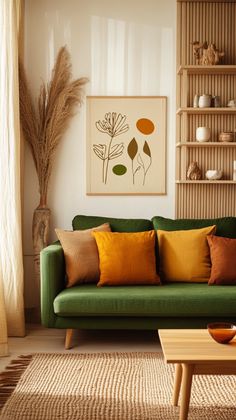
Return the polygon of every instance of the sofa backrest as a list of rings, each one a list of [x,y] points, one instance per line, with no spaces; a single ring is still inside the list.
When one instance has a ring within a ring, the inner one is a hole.
[[[116,218],[96,216],[76,215],[72,222],[73,230],[80,230],[89,229],[100,225],[104,223],[109,223],[112,231],[117,232],[140,232],[154,229],[158,229],[170,231],[175,230],[181,230],[196,229],[214,225],[216,225],[216,235],[231,238],[236,238],[236,217],[227,217],[207,219],[171,219],[158,216],[154,216],[152,220],[144,219],[134,219]]]
[[[109,223],[112,231],[119,232],[139,232],[151,230],[153,229],[153,225],[151,221],[146,219],[131,219],[115,218],[95,216],[78,215],[73,218],[72,224],[73,230],[82,230],[92,228],[100,225],[105,223]]]
[[[216,225],[216,235],[231,238],[236,238],[236,217],[227,217],[207,219],[170,219],[159,216],[156,216],[152,218],[153,225],[155,230],[159,229],[162,230],[172,231],[177,230],[183,230],[196,229],[214,225]]]

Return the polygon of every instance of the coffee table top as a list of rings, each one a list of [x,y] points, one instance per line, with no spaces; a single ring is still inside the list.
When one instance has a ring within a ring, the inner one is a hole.
[[[220,344],[214,341],[206,329],[160,329],[158,331],[165,360],[168,363],[184,363],[213,362],[211,363],[226,361],[224,362],[235,361],[236,363],[236,336],[229,344]]]

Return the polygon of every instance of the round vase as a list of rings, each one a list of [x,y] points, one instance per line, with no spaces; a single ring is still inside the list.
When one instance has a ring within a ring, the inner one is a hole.
[[[200,108],[211,107],[211,102],[212,96],[207,94],[204,94],[199,97],[199,104],[198,104]]]
[[[209,127],[198,127],[196,130],[196,140],[199,142],[205,142],[209,141],[211,135],[211,131]]]

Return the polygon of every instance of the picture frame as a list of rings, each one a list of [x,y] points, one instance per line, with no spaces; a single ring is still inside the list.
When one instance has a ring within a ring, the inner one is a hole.
[[[86,112],[87,170],[86,178],[87,182],[87,195],[166,195],[166,112],[167,96],[87,96]]]

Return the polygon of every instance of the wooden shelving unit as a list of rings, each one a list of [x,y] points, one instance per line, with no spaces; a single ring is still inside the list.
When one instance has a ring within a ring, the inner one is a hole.
[[[203,148],[219,147],[223,148],[236,147],[236,142],[210,142],[212,141],[206,142],[188,141],[186,142],[180,142],[176,143],[176,147],[205,147]]]
[[[178,75],[182,75],[185,71],[188,75],[199,75],[199,74],[203,75],[210,74],[214,75],[231,74],[235,74],[236,70],[236,65],[215,65],[211,66],[195,65],[180,65],[177,72]]]
[[[180,115],[184,113],[193,115],[197,115],[201,114],[205,115],[209,114],[216,115],[224,114],[222,115],[235,114],[236,116],[236,107],[219,107],[215,108],[211,107],[209,108],[201,108],[187,107],[177,108],[177,115]]]
[[[236,184],[236,181],[230,180],[222,180],[222,179],[220,180],[186,180],[176,180],[176,183],[179,184],[193,184],[191,185],[198,184],[212,184],[210,185],[219,184]]]
[[[233,162],[236,158],[236,142],[219,142],[219,132],[224,131],[236,131],[236,107],[232,108],[227,106],[228,102],[236,97],[236,47],[235,38],[231,36],[234,25],[234,17],[236,13],[236,2],[226,1],[185,1],[177,0],[177,100],[176,125],[176,217],[188,217],[198,218],[207,217],[236,216],[236,181],[233,181]],[[219,50],[225,51],[224,61],[219,65],[208,66],[196,65],[192,44],[194,40],[205,41],[215,43]],[[222,106],[215,108],[196,108],[192,106],[195,94],[201,95],[205,93],[220,97]],[[202,172],[202,179],[197,181],[188,180],[186,175],[189,164],[193,161],[197,161]],[[211,137],[210,142],[196,142],[196,129],[201,126],[205,126],[211,128]],[[221,169],[224,177],[220,180],[205,180],[205,174],[208,169]]]

